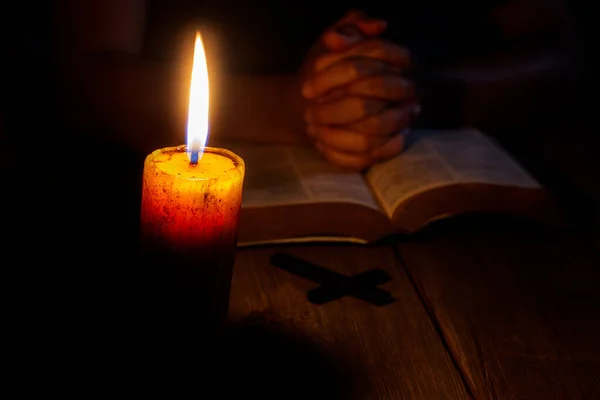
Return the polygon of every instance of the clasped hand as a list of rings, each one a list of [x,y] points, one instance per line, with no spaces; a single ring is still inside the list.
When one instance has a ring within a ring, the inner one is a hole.
[[[420,111],[414,84],[401,73],[411,65],[411,56],[407,49],[379,37],[386,29],[386,24],[383,20],[372,19],[359,12],[351,12],[324,33],[303,67],[302,96],[309,101],[304,116],[307,134],[312,137],[316,148],[332,163],[348,169],[363,170],[373,164],[390,158],[398,154],[404,149],[405,133]]]

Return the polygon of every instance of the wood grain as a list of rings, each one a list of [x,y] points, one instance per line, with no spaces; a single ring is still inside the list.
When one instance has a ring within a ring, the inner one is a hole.
[[[351,385],[352,389],[341,395],[339,391],[332,397],[350,399],[440,399],[466,399],[471,398],[411,284],[395,258],[393,248],[387,247],[369,248],[357,246],[337,245],[320,246],[310,245],[240,249],[234,272],[230,309],[231,320],[238,320],[250,314],[260,314],[266,321],[274,320],[288,332],[298,333],[348,369],[351,375],[345,375],[342,385]],[[347,297],[319,306],[308,303],[305,292],[319,285],[269,265],[269,257],[276,251],[283,251],[349,276],[376,267],[383,268],[393,277],[392,281],[381,286],[392,293],[397,300],[386,307],[377,307],[357,299]]]
[[[529,223],[503,218],[502,221],[461,219],[445,222],[416,238],[398,246],[405,265],[420,291],[450,350],[476,399],[498,399],[583,400],[600,398],[600,263],[596,254],[567,232],[550,231]]]

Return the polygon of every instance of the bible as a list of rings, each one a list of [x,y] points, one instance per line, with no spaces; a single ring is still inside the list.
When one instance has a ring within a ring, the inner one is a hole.
[[[274,243],[287,243],[307,241],[344,241],[358,243],[373,243],[395,234],[412,234],[439,219],[466,213],[500,213],[552,221],[556,212],[547,190],[492,138],[475,129],[455,130],[413,130],[407,137],[406,150],[396,157],[371,167],[363,173],[348,172],[330,164],[312,147],[234,143],[227,144],[228,148],[242,157],[247,165],[239,225],[238,242],[240,246]]]

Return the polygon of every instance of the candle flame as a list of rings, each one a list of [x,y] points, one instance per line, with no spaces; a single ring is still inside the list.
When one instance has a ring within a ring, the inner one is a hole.
[[[187,134],[187,143],[188,155],[190,162],[195,163],[202,157],[203,150],[206,144],[208,133],[209,99],[209,94],[208,71],[204,47],[200,33],[196,32],[190,89],[188,115]]]

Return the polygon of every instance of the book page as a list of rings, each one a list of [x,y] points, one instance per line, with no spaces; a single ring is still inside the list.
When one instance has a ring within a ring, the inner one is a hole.
[[[366,174],[366,178],[376,194],[386,213],[391,217],[394,211],[403,201],[424,190],[455,183],[483,183],[527,187],[540,187],[539,183],[494,141],[475,129],[455,130],[457,131],[416,130],[410,133],[407,139],[407,148],[401,155],[371,168]]]
[[[225,146],[244,159],[246,166],[242,208],[296,204],[300,203],[345,202],[355,203],[379,210],[381,210],[369,187],[361,174],[343,171],[330,164],[313,148],[279,145],[268,145],[241,143],[229,143]]]

